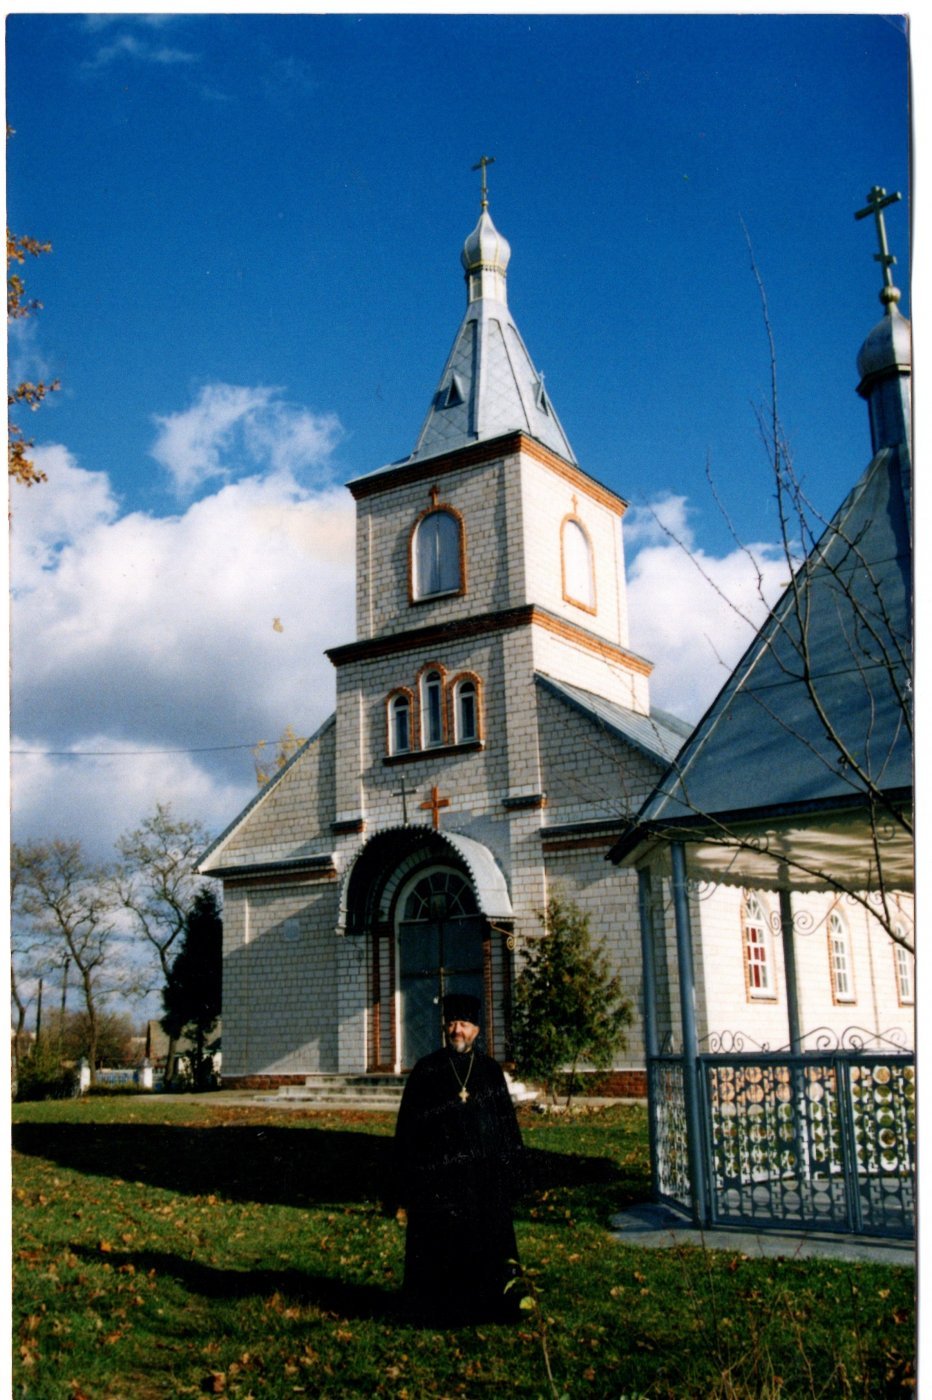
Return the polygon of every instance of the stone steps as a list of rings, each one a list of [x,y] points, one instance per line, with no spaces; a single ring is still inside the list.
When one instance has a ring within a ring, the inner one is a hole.
[[[323,1110],[348,1111],[398,1112],[407,1076],[384,1073],[346,1075],[321,1073],[306,1076],[304,1084],[281,1085],[266,1101]],[[514,1103],[525,1102],[535,1099],[537,1095],[509,1078],[509,1086]]]
[[[404,1090],[405,1076],[389,1074],[366,1074],[358,1075],[316,1074],[307,1076],[303,1085],[287,1085],[279,1087],[275,1098],[311,1108],[364,1111],[397,1111]]]

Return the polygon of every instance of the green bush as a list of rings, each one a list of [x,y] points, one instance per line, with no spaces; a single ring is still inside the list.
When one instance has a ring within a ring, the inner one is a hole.
[[[63,1066],[58,1056],[42,1045],[36,1048],[28,1058],[21,1060],[14,1088],[14,1097],[21,1102],[73,1098],[76,1094],[79,1081],[77,1071]]]

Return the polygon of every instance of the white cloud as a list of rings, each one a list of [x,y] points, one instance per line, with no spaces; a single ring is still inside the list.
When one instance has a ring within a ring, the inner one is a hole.
[[[19,840],[57,837],[79,840],[89,857],[105,861],[113,858],[116,839],[153,812],[157,803],[169,804],[175,817],[202,820],[209,829],[221,831],[252,794],[246,774],[241,782],[219,780],[196,755],[164,753],[141,754],[127,744],[122,755],[110,734],[90,734],[72,749],[73,756],[35,752],[31,741],[14,733],[11,749],[26,752],[13,760],[17,834]],[[93,758],[83,756],[90,748],[99,755]]]
[[[715,557],[696,545],[689,521],[690,508],[683,497],[662,497],[650,507],[634,509],[625,519],[626,544],[641,543],[628,569],[628,604],[633,649],[656,663],[651,680],[651,703],[696,722],[721,688],[788,581],[789,570],[779,546],[759,543]]]
[[[199,61],[198,56],[193,53],[164,45],[159,46],[140,39],[134,34],[124,33],[119,35],[111,42],[100,47],[91,59],[87,60],[84,66],[89,69],[99,69],[122,58],[165,66],[194,64]]]
[[[316,415],[308,410],[281,402],[277,397],[279,391],[269,387],[243,387],[219,383],[203,386],[193,406],[176,414],[154,417],[159,430],[151,454],[169,473],[179,496],[192,496],[203,484],[218,478],[228,480],[259,465],[295,475],[319,468],[326,460],[340,436],[339,422],[333,414]]]
[[[42,750],[46,757],[14,755],[13,794],[17,839],[77,835],[101,857],[108,855],[115,835],[150,812],[160,798],[215,827],[227,824],[255,789],[250,745],[276,739],[287,723],[310,734],[333,707],[334,682],[324,648],[352,639],[354,628],[354,521],[350,493],[331,484],[324,455],[315,482],[303,482],[275,464],[280,460],[310,460],[307,445],[297,450],[286,426],[284,445],[266,444],[266,470],[225,485],[172,517],[120,512],[106,475],[81,469],[62,446],[35,453],[49,481],[13,501],[13,649],[15,750]],[[49,750],[148,750],[119,758],[50,758]],[[229,752],[157,755],[154,750],[218,747],[244,745]]]

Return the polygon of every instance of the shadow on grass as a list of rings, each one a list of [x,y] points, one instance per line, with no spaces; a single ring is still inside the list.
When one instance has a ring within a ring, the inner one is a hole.
[[[213,1194],[235,1201],[307,1207],[337,1203],[377,1202],[388,1183],[392,1156],[392,1139],[343,1129],[293,1128],[245,1125],[197,1128],[159,1124],[118,1124],[22,1123],[12,1126],[12,1145],[16,1152],[45,1159],[88,1175],[134,1182],[193,1196]],[[611,1159],[530,1149],[528,1155],[529,1175],[533,1191],[567,1190],[599,1196],[620,1186],[621,1172]],[[617,1194],[611,1203],[619,1209]]]
[[[357,1284],[324,1275],[313,1274],[297,1269],[237,1269],[217,1267],[167,1252],[154,1250],[108,1252],[106,1262],[115,1268],[131,1266],[138,1271],[175,1279],[189,1292],[214,1301],[232,1301],[252,1297],[269,1299],[277,1295],[283,1301],[348,1318],[398,1321],[402,1313],[400,1296],[396,1288],[391,1291],[373,1285]],[[69,1246],[74,1254],[90,1262],[100,1263],[102,1256],[97,1249],[76,1243]]]

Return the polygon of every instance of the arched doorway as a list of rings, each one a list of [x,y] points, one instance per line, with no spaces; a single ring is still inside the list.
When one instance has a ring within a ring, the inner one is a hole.
[[[432,865],[413,875],[400,892],[395,915],[397,949],[400,1055],[402,1069],[410,1069],[418,1059],[442,1045],[442,998],[449,993],[468,993],[485,1002],[487,955],[487,924],[479,911],[472,885],[460,872],[446,865]]]
[[[352,960],[369,982],[364,1023],[366,1069],[372,1073],[395,1073],[410,1068],[423,1044],[428,1052],[440,1047],[440,988],[479,995],[483,1009],[483,1048],[497,1059],[507,1058],[512,976],[510,935],[514,918],[505,876],[492,851],[470,837],[424,825],[409,825],[377,831],[357,853],[343,880],[338,928],[348,939],[365,938],[365,951]],[[359,1003],[346,994],[347,1015],[356,1016]],[[411,1013],[406,1034],[403,999]],[[423,1015],[424,1032],[415,1029]]]

